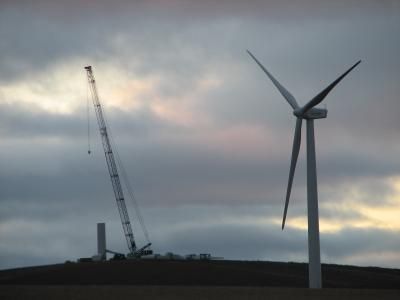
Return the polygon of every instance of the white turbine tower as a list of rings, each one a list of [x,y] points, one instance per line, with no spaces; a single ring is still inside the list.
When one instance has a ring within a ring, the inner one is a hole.
[[[314,126],[314,119],[321,119],[327,117],[327,109],[316,108],[315,106],[322,102],[331,90],[351,71],[362,61],[360,60],[301,108],[291,93],[282,86],[266,69],[255,57],[251,52],[247,50],[248,53],[272,81],[282,95],[293,108],[293,113],[297,118],[294,137],[290,169],[282,225],[282,230],[284,229],[288,206],[293,180],[296,165],[300,148],[301,140],[301,134],[302,120],[306,118],[307,126],[307,199],[308,221],[308,239],[309,261],[309,288],[322,288],[321,277],[320,248],[319,233],[318,200],[315,149]]]

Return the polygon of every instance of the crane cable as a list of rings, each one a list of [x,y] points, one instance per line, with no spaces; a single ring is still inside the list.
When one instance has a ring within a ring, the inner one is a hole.
[[[145,225],[144,220],[142,215],[132,187],[129,180],[127,173],[124,167],[121,159],[117,149],[115,146],[115,144],[112,133],[110,131],[108,125],[108,134],[110,138],[111,142],[114,146],[115,147],[113,147],[118,166],[122,176],[126,189],[127,190],[132,203],[134,207],[134,210],[138,220],[143,232],[145,238],[148,243],[150,243],[150,241],[149,234]],[[104,121],[107,123],[107,120]]]
[[[89,82],[88,81],[86,87],[87,87],[86,91],[87,99],[87,133],[88,151],[88,155],[92,154],[91,153],[90,136],[90,116],[89,99]]]
[[[110,141],[113,145],[113,151],[117,160],[117,164],[123,178],[122,182],[123,181],[128,192],[130,198],[134,207],[134,210],[138,220],[143,232],[145,238],[148,243],[150,242],[149,234],[145,225],[144,220],[139,207],[138,203],[134,194],[133,189],[128,178],[127,173],[124,168],[119,154],[115,145],[114,139],[106,118],[105,114],[103,114],[104,121],[105,121]],[[87,126],[88,148],[88,154],[91,155],[90,134],[90,116],[89,85],[89,81],[87,84]]]

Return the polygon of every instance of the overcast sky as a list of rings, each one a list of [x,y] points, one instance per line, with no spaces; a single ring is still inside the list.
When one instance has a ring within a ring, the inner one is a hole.
[[[90,256],[96,253],[96,222],[107,222],[107,249],[128,252],[108,174],[92,105],[90,109],[90,139],[92,154],[87,155],[87,81],[84,66],[92,64],[101,101],[117,148],[135,191],[155,252],[209,253],[231,259],[307,261],[307,228],[305,146],[303,142],[295,177],[286,230],[280,230],[295,121],[290,107],[245,50],[249,49],[303,105],[359,59],[363,61],[324,100],[329,118],[315,121],[318,174],[322,262],[330,263],[400,267],[400,117],[400,58],[400,1],[315,1],[214,1],[148,0],[141,1],[33,1],[0,1],[0,268],[53,263]],[[138,244],[145,244],[131,201],[127,201]]]

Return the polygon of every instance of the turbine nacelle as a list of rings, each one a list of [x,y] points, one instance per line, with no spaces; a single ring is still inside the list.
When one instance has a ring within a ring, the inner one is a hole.
[[[295,109],[293,112],[294,115],[299,118],[306,119],[322,119],[327,117],[327,109],[323,108],[318,108],[314,107],[303,113],[302,108]]]

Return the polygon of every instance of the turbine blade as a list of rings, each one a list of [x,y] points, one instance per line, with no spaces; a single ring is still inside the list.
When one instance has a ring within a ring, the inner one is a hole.
[[[266,69],[257,59],[249,50],[246,50],[248,53],[271,80],[273,83],[278,89],[282,95],[288,102],[292,107],[294,109],[300,108],[296,100],[291,93],[282,86]]]
[[[301,134],[302,120],[301,118],[297,118],[294,137],[293,144],[291,162],[289,175],[288,182],[285,205],[284,210],[282,225],[282,230],[284,229],[287,213],[288,207],[291,191],[296,165],[299,153],[301,142]]]
[[[316,96],[312,99],[305,105],[301,108],[301,114],[305,114],[308,110],[322,102],[324,99],[333,88],[350,72],[362,61],[360,60],[350,68],[333,82]]]

